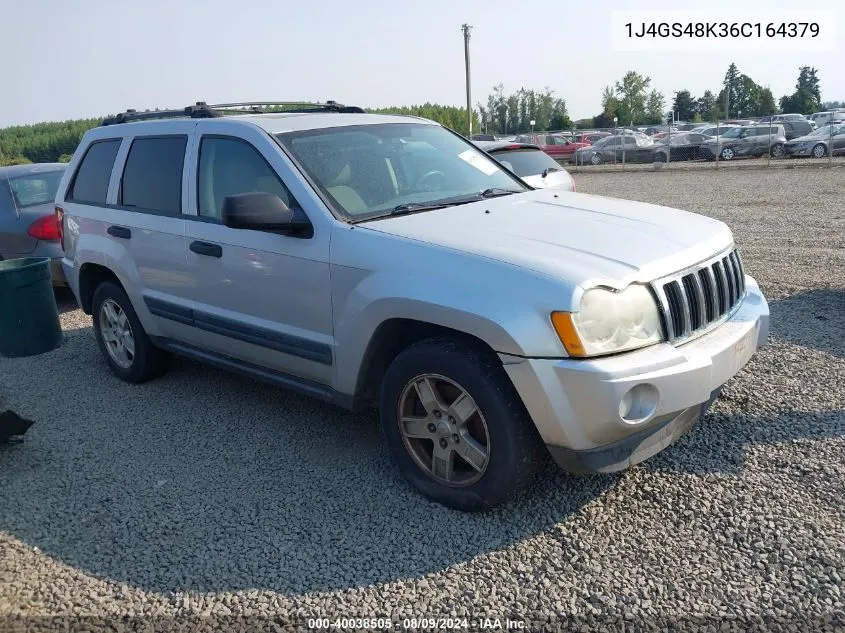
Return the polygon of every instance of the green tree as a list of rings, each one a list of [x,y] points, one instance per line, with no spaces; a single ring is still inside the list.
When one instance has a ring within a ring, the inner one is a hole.
[[[723,82],[723,88],[719,96],[719,101],[722,107],[726,117],[730,118],[736,111],[736,106],[738,99],[739,82],[740,74],[738,69],[735,63],[731,63],[725,75]]]
[[[696,108],[697,112],[701,119],[707,122],[714,122],[722,117],[722,111],[718,100],[711,90],[706,90],[703,94],[697,101]]]
[[[70,154],[62,154],[62,155],[58,157],[57,162],[62,163],[68,163],[72,160],[72,155]]]
[[[645,123],[653,125],[663,123],[665,116],[665,96],[653,88],[648,95],[645,108]]]
[[[695,118],[697,111],[697,103],[695,99],[688,90],[682,90],[675,93],[675,97],[672,105],[672,109],[675,113],[678,120],[683,121],[691,121]]]
[[[777,113],[778,109],[772,91],[767,87],[760,91],[758,108],[757,111],[757,116],[765,116]]]
[[[829,110],[833,110],[839,108],[845,108],[845,100],[841,101],[830,101],[822,103],[821,109],[826,111]]]
[[[646,109],[647,91],[650,86],[651,78],[647,76],[643,76],[635,71],[628,71],[621,80],[617,81],[615,85],[615,90],[619,104],[618,113],[619,123],[626,125],[644,123],[646,116]]]
[[[780,102],[781,110],[785,113],[791,113],[810,114],[819,110],[821,106],[821,100],[819,82],[817,75],[817,69],[808,66],[804,66],[799,69],[799,74],[796,86],[796,91],[791,95],[781,97]]]

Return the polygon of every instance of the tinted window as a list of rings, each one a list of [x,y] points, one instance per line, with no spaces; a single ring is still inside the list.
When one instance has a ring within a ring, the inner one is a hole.
[[[9,179],[9,185],[13,194],[16,208],[20,208],[54,202],[61,178],[64,174],[64,170],[31,174]]]
[[[127,159],[122,180],[119,204],[147,210],[178,214],[181,210],[183,163],[187,139],[184,135],[176,137],[139,137],[133,140]]]
[[[524,149],[519,150],[513,150],[494,152],[493,156],[501,162],[504,161],[511,164],[513,172],[522,177],[531,176],[541,174],[547,169],[559,169],[560,165],[546,153],[538,150]]]
[[[121,142],[119,139],[104,141],[98,141],[91,144],[87,151],[75,176],[69,199],[78,202],[100,204],[105,204],[108,187],[115,158]]]
[[[203,137],[200,148],[198,181],[199,201],[199,215],[220,220],[224,198],[230,195],[252,192],[264,192],[276,195],[289,207],[293,208],[292,197],[275,172],[257,150],[247,142],[228,138]]]

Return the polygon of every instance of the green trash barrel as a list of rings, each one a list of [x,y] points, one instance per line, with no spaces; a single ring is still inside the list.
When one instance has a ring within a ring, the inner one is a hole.
[[[62,332],[52,283],[49,258],[33,257],[0,261],[0,355],[11,357],[31,356],[50,351],[58,347],[62,341]]]

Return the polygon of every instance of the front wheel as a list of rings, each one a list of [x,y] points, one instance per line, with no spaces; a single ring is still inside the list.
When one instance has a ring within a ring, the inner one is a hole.
[[[817,158],[821,158],[827,155],[827,147],[822,143],[818,143],[812,148],[811,152],[813,157]]]
[[[599,153],[595,153],[591,156],[590,160],[591,164],[595,165],[599,165],[603,163],[603,158],[601,154]]]
[[[771,156],[777,158],[781,157],[785,154],[785,150],[783,144],[777,144],[771,147]]]
[[[399,354],[385,373],[380,392],[380,420],[392,455],[403,475],[424,495],[442,504],[465,511],[485,510],[501,503],[530,480],[547,454],[522,402],[494,354],[450,338],[436,338],[416,343]]]
[[[731,148],[724,148],[721,152],[721,158],[724,160],[731,160],[735,157],[734,150]]]

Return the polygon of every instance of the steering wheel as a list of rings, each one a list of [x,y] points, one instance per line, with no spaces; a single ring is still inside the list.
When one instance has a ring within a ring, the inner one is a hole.
[[[448,183],[446,175],[442,172],[438,170],[433,170],[426,173],[417,180],[415,184],[415,188],[428,191],[432,191],[445,188]]]

